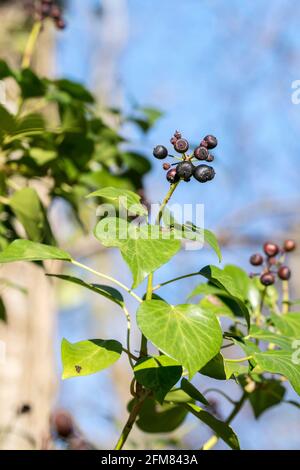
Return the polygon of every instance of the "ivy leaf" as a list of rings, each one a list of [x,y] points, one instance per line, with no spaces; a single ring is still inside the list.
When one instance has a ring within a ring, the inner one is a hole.
[[[185,404],[184,407],[201,421],[211,428],[217,436],[223,440],[231,449],[235,450],[239,450],[240,448],[238,439],[236,435],[230,426],[224,422],[219,420],[209,413],[201,408],[194,404]]]
[[[203,268],[200,272],[200,274],[210,281],[209,282],[226,291],[229,293],[233,300],[238,306],[240,310],[245,318],[249,328],[250,324],[250,317],[249,312],[244,302],[244,298],[243,293],[236,284],[234,279],[224,270],[212,265],[210,265]]]
[[[222,255],[220,247],[217,238],[213,232],[207,229],[200,228],[190,222],[186,222],[183,227],[183,230],[192,231],[190,232],[195,232],[199,235],[203,236],[204,241],[213,249],[217,256],[220,263],[222,260]]]
[[[222,301],[218,299],[216,303],[212,303],[209,299],[205,298],[198,303],[205,310],[211,311],[213,313],[217,316],[221,316],[233,319],[235,318],[231,308],[223,302]]]
[[[222,332],[217,318],[212,314],[203,310],[197,305],[190,304],[173,306],[158,300],[144,301],[140,306],[137,313],[137,319],[138,325],[143,333],[160,351],[176,360],[188,370],[191,377],[219,352],[222,342]]]
[[[300,338],[300,313],[296,312],[291,312],[280,316],[276,314],[271,314],[271,318],[275,325],[278,330],[284,335],[293,338]]]
[[[116,289],[112,287],[104,285],[87,283],[80,279],[72,276],[67,275],[51,274],[47,274],[47,276],[52,277],[58,278],[86,288],[98,294],[103,296],[117,304],[123,308],[124,300],[122,294]]]
[[[224,272],[230,276],[233,279],[234,283],[238,290],[240,294],[242,299],[244,300],[248,299],[250,286],[250,279],[247,273],[242,269],[234,265],[226,265],[224,268]]]
[[[57,88],[61,91],[66,93],[72,97],[74,99],[91,104],[94,103],[94,99],[90,92],[82,85],[78,83],[65,79],[60,79],[62,80],[57,80],[53,82]]]
[[[37,114],[30,114],[16,121],[15,129],[11,132],[12,136],[10,139],[10,141],[23,138],[34,135],[37,135],[45,132],[45,124],[44,119],[41,115]]]
[[[17,261],[39,261],[51,259],[54,260],[58,260],[71,261],[70,255],[66,252],[58,248],[33,242],[28,240],[24,240],[18,239],[13,242],[4,250],[0,254],[0,264],[9,263]]]
[[[100,189],[92,193],[87,196],[88,198],[93,197],[100,197],[111,201],[116,204],[119,204],[121,208],[125,209],[127,211],[132,215],[138,215],[140,216],[147,215],[147,210],[140,202],[141,199],[140,196],[133,192],[122,188],[106,187],[107,188]]]
[[[54,244],[55,242],[45,211],[41,203],[37,192],[32,188],[24,188],[15,192],[10,199],[10,206],[15,215],[24,228],[28,236],[32,241],[49,243],[50,244]]]
[[[6,323],[7,321],[7,317],[6,308],[2,298],[0,296],[0,321],[2,321]]]
[[[111,366],[113,364],[118,360],[122,352],[122,346],[118,341],[112,340],[102,340],[98,339],[82,341],[75,343],[71,343],[64,339],[63,338],[61,349],[63,368],[62,378],[65,379],[73,377],[91,375]]]
[[[224,358],[220,352],[214,358],[199,371],[201,374],[218,380],[228,380],[234,376],[235,377],[244,374],[248,373],[249,367],[245,365],[238,363],[227,362]]]
[[[194,400],[197,401],[201,402],[203,404],[208,406],[210,404],[209,403],[205,397],[205,396],[201,394],[197,388],[190,382],[186,379],[182,377],[181,384],[181,389]]]
[[[273,379],[265,379],[261,382],[256,383],[255,391],[249,394],[249,400],[253,410],[256,420],[268,409],[282,402],[284,398],[286,391],[285,387],[277,380]]]
[[[134,374],[137,381],[138,382],[145,387],[153,391],[156,399],[161,403],[163,403],[165,396],[178,381],[182,374],[182,367],[175,361],[167,356],[161,355],[142,359],[138,361],[134,368]]]
[[[0,129],[5,132],[7,133],[11,133],[15,130],[16,124],[14,116],[2,105],[0,103]]]
[[[170,433],[181,425],[187,416],[187,410],[181,405],[169,403],[165,403],[162,405],[158,404],[153,398],[147,398],[143,404],[138,416],[137,425],[142,431],[149,433]],[[130,411],[136,400],[132,400],[128,406],[128,410]]]
[[[14,73],[8,65],[4,60],[0,60],[0,80],[2,80],[8,77],[14,77]]]
[[[19,85],[21,89],[23,99],[26,99],[45,96],[44,95],[46,91],[46,87],[45,82],[38,77],[31,69],[28,68],[23,70],[18,74],[17,79]]]
[[[256,326],[257,325],[252,325],[249,333],[249,337],[270,343],[273,343],[279,346],[283,349],[290,349],[291,347],[292,339],[286,336],[285,336],[270,332],[269,330],[262,329]]]
[[[267,351],[259,353],[254,353],[254,357],[259,367],[262,371],[266,371],[275,374],[281,374],[287,378],[298,395],[300,395],[300,363],[299,358],[296,351],[276,350],[278,351]],[[294,354],[295,358],[293,359]]]
[[[181,246],[180,241],[172,238],[172,234],[167,234],[168,236],[157,226],[144,225],[139,227],[128,223],[123,219],[112,218],[108,217],[100,221],[97,225],[95,231],[95,236],[104,246],[111,247],[118,247],[125,261],[128,265],[133,275],[133,288],[137,287],[149,274],[155,271],[161,266],[169,261],[179,250]]]

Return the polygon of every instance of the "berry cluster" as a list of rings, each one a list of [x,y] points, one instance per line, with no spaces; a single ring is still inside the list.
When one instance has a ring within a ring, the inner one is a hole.
[[[288,266],[284,265],[286,253],[294,251],[296,247],[296,243],[290,239],[285,241],[281,249],[277,244],[270,242],[266,242],[263,247],[265,257],[261,254],[257,253],[252,255],[250,258],[250,263],[254,266],[263,266],[263,270],[260,274],[260,279],[261,283],[265,286],[269,286],[274,284],[276,280],[276,275],[280,279],[286,281],[290,279],[291,275],[291,271]]]
[[[54,22],[57,28],[63,30],[66,26],[66,25],[62,15],[62,11],[60,7],[56,4],[54,0],[41,0],[39,4],[36,8],[36,16],[39,21],[43,21],[47,19],[48,18],[53,19]]]
[[[176,131],[170,141],[176,152],[182,155],[180,162],[174,164],[166,163],[163,164],[163,169],[167,171],[167,180],[172,184],[179,181],[181,179],[187,182],[189,182],[192,176],[201,183],[204,183],[212,180],[215,176],[215,172],[213,168],[206,164],[195,166],[192,162],[199,161],[214,162],[214,156],[210,154],[209,150],[214,149],[218,143],[217,138],[211,135],[207,135],[193,152],[188,155],[189,143],[185,138],[183,138],[180,132]],[[154,157],[158,159],[164,159],[168,157],[178,158],[170,155],[167,148],[163,145],[159,145],[154,148],[153,153]]]

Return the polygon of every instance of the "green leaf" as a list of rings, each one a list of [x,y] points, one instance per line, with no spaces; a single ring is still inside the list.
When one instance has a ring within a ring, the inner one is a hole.
[[[44,119],[41,115],[37,114],[30,114],[16,121],[16,126],[13,132],[11,133],[14,139],[9,139],[11,140],[24,138],[29,136],[43,133],[45,130],[45,124]]]
[[[172,404],[185,403],[193,403],[194,399],[188,394],[180,388],[175,388],[168,393],[165,398],[165,402],[174,403]]]
[[[273,379],[265,379],[261,382],[256,383],[255,388],[253,392],[249,394],[249,400],[256,418],[257,419],[268,409],[280,403],[284,398],[286,391],[285,387],[277,380]]]
[[[45,211],[41,203],[38,195],[35,189],[27,187],[15,192],[10,199],[10,206],[16,217],[23,226],[28,236],[32,241],[39,242],[45,242],[51,244],[55,242],[51,230]]]
[[[230,426],[224,422],[219,420],[209,413],[196,405],[192,404],[185,404],[185,408],[200,420],[212,429],[216,435],[224,441],[231,449],[235,450],[239,450],[240,448],[238,439],[236,435]]]
[[[140,359],[134,367],[134,374],[137,381],[142,385],[153,392],[156,399],[161,403],[163,403],[165,396],[178,381],[182,374],[182,367],[175,361],[169,357],[161,355],[162,356],[157,356]]]
[[[71,261],[71,257],[68,253],[58,248],[50,246],[37,243],[27,240],[22,240],[20,239],[13,242],[4,250],[0,254],[0,264],[9,263],[19,261],[40,261],[50,259],[54,260],[58,260]]]
[[[100,197],[111,201],[127,211],[132,215],[141,215],[139,216],[147,215],[147,209],[140,203],[141,197],[133,192],[120,188],[108,187],[96,191],[88,195],[87,197]]]
[[[203,236],[205,243],[207,243],[213,249],[217,256],[220,263],[222,260],[222,255],[220,247],[217,238],[213,232],[207,229],[200,228],[196,226],[192,223],[190,222],[186,222],[183,227],[184,229],[192,232],[196,232],[199,235]]]
[[[54,150],[47,150],[42,148],[36,147],[31,147],[29,150],[29,154],[32,159],[38,164],[36,165],[43,166],[58,157],[57,152]]]
[[[284,315],[271,314],[271,318],[275,325],[278,330],[284,335],[293,338],[300,338],[300,313],[296,312],[292,312]]]
[[[172,238],[172,234],[166,234],[160,227],[156,226],[145,225],[138,227],[136,225],[127,223],[124,219],[120,219],[108,217],[98,223],[95,230],[95,236],[104,246],[111,247],[118,247],[125,261],[131,270],[133,277],[133,288],[137,287],[147,276],[169,261],[179,250],[181,246],[180,241]]]
[[[200,274],[210,281],[209,282],[224,290],[228,292],[240,309],[247,322],[248,326],[250,326],[250,317],[249,312],[244,302],[244,297],[243,293],[236,284],[234,279],[231,276],[231,275],[217,267],[212,265],[203,268],[200,272]]]
[[[0,103],[0,127],[1,131],[3,131],[7,133],[11,133],[15,130],[16,124],[14,116],[2,105]]]
[[[198,401],[205,405],[209,405],[209,403],[205,397],[205,396],[201,394],[197,388],[190,382],[186,379],[182,377],[181,384],[181,389],[189,395],[193,400]]]
[[[13,72],[6,62],[4,60],[0,60],[0,80],[2,80],[8,77],[14,77],[14,73]]]
[[[198,303],[205,310],[209,311],[213,313],[217,316],[221,316],[233,319],[235,318],[231,308],[230,310],[228,305],[218,299],[217,299],[216,303],[212,303],[209,299],[205,298]]]
[[[273,343],[279,346],[283,349],[290,349],[291,347],[292,339],[286,336],[285,336],[270,332],[269,330],[262,329],[254,325],[252,325],[249,332],[249,337],[257,339],[261,341],[264,341],[268,343]]]
[[[191,377],[219,352],[222,342],[222,333],[219,322],[213,314],[206,312],[197,305],[190,304],[173,306],[158,300],[144,301],[140,306],[137,313],[137,318],[138,326],[146,337],[160,350],[180,363],[188,370]]]
[[[208,376],[217,380],[228,380],[234,376],[235,377],[244,374],[248,373],[249,367],[239,363],[235,363],[227,362],[224,358],[220,352],[207,364],[199,372],[203,375]]]
[[[245,300],[247,299],[249,295],[250,283],[250,279],[247,273],[242,269],[234,265],[226,265],[224,268],[224,272],[230,276],[233,279],[234,283],[238,290],[240,294],[242,299]]]
[[[103,296],[122,307],[123,307],[124,301],[122,294],[116,289],[112,287],[104,285],[87,283],[80,279],[72,276],[66,275],[51,274],[47,274],[47,276],[52,277],[58,278],[86,288],[98,294]]]
[[[147,398],[143,404],[138,416],[137,425],[142,431],[149,433],[167,433],[171,432],[180,426],[186,418],[187,410],[183,406],[174,404],[165,403],[162,405],[158,404],[153,398]],[[128,408],[130,411],[135,401],[135,400],[132,400],[129,404]]]
[[[2,321],[6,323],[7,321],[7,319],[6,308],[2,298],[0,296],[0,321]]]
[[[98,339],[82,341],[75,343],[71,343],[64,339],[63,338],[61,349],[63,368],[62,378],[65,379],[73,377],[91,375],[111,366],[118,360],[122,352],[122,346],[118,341],[112,340],[102,340]]]
[[[258,353],[254,353],[254,358],[258,365],[261,370],[275,374],[281,374],[287,378],[298,395],[300,395],[300,367],[299,354],[295,351],[275,350],[277,351],[269,351]]]
[[[32,70],[28,68],[21,71],[18,76],[17,80],[21,89],[23,99],[26,99],[40,97],[44,95],[46,91],[46,87],[44,81],[39,78]]]
[[[61,91],[66,93],[72,97],[73,98],[80,101],[92,104],[95,101],[91,93],[82,85],[78,83],[66,79],[63,79],[53,82],[57,88]]]

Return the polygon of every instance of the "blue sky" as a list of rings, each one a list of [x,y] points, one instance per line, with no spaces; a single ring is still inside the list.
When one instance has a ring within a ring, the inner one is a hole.
[[[178,127],[191,142],[198,143],[204,134],[213,133],[220,139],[215,161],[216,179],[208,185],[200,185],[195,182],[181,186],[173,201],[200,202],[205,203],[205,223],[208,228],[228,227],[235,213],[242,210],[234,219],[236,230],[246,233],[264,235],[269,239],[270,233],[281,233],[285,228],[281,219],[273,215],[279,203],[288,206],[299,199],[299,145],[300,107],[291,103],[292,81],[300,78],[300,3],[296,0],[286,2],[279,0],[184,0],[128,0],[128,39],[118,63],[116,79],[122,90],[122,108],[129,111],[132,98],[142,105],[157,106],[166,113],[146,139],[129,128],[125,130],[136,140],[136,146],[143,149],[151,158],[152,147],[158,143],[167,144],[172,133]],[[57,48],[58,56],[57,73],[91,85],[95,65],[101,65],[101,50],[98,43],[101,22],[95,18],[95,11],[100,2],[95,0],[71,0],[68,15],[69,28],[58,39]],[[282,420],[283,409],[270,410],[261,422],[255,423],[248,408],[237,422],[243,447],[275,448],[282,444],[289,448],[299,447],[299,418],[293,409],[283,404],[286,418]],[[112,426],[102,416],[103,410],[95,408],[91,397],[99,386],[108,387],[107,376],[86,378],[84,390],[78,382],[70,381],[63,386],[61,400],[79,411],[77,415],[85,429],[103,439],[108,429],[113,432]],[[154,162],[154,168],[146,181],[146,187],[151,198],[162,198],[168,187],[159,163]],[[87,333],[92,326],[86,323],[86,307],[62,318],[60,334],[68,335],[76,318],[79,323],[78,332]],[[168,272],[182,274],[183,263],[187,271],[195,266],[195,253],[179,255],[169,268],[163,268],[158,275],[162,278],[169,277]],[[251,248],[246,246],[242,250],[237,248],[224,251],[226,262],[237,262],[246,267]],[[182,283],[180,293],[176,287],[170,289],[168,295],[179,302],[191,291],[193,284]],[[199,253],[199,266],[216,261],[211,252]],[[262,211],[265,202],[273,202],[270,211]],[[106,423],[100,433],[98,424],[100,417]],[[77,405],[84,393],[86,400],[84,407]],[[88,321],[93,322],[92,312]],[[70,403],[69,395],[75,395]]]

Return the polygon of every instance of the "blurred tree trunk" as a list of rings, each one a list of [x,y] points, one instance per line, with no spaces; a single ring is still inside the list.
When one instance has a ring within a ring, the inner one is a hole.
[[[1,279],[8,280],[26,288],[27,295],[9,286],[4,282],[0,283],[7,312],[7,323],[0,322],[0,340],[4,342],[6,351],[6,357],[0,368],[0,449],[37,449],[43,447],[43,440],[48,438],[49,430],[49,418],[56,388],[56,376],[53,347],[56,311],[53,299],[53,288],[50,282],[45,277],[43,269],[35,265],[27,263],[1,267]],[[20,25],[25,24],[25,14],[19,2],[6,2],[0,9],[1,20],[0,45],[0,57],[8,60],[10,65],[18,67],[27,36],[25,29],[20,31]],[[46,28],[40,39],[39,48],[34,58],[34,67],[41,74],[48,75],[53,61],[53,34],[50,28]],[[8,107],[13,108],[12,104],[15,92],[9,85],[6,90]],[[22,414],[17,413],[22,406],[29,404],[32,411]]]

